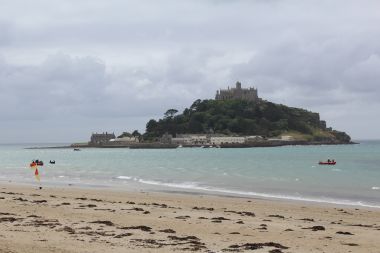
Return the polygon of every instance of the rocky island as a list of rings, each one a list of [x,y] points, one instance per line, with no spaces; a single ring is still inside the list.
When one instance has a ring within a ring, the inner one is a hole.
[[[218,90],[214,99],[198,100],[194,101],[190,107],[184,109],[181,114],[175,109],[169,109],[164,113],[164,117],[158,120],[152,119],[146,124],[146,131],[142,135],[136,130],[131,134],[126,132],[116,138],[114,134],[105,133],[92,135],[90,142],[82,145],[74,144],[72,146],[107,147],[154,148],[174,148],[178,146],[189,147],[197,146],[218,147],[248,147],[294,145],[343,144],[352,144],[349,134],[327,127],[326,121],[321,120],[318,113],[271,102],[259,98],[257,88],[242,88],[241,83],[237,82],[234,88]]]

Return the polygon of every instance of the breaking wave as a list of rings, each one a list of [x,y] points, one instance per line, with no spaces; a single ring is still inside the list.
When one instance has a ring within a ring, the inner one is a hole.
[[[226,194],[243,196],[247,196],[258,197],[279,199],[288,200],[305,201],[307,202],[324,203],[342,205],[367,207],[374,208],[380,208],[380,205],[365,203],[361,201],[355,201],[343,199],[323,198],[306,197],[286,195],[274,194],[256,192],[246,191],[232,190],[226,189],[207,186],[202,186],[195,182],[174,183],[170,183],[152,180],[137,179],[138,182],[144,184],[174,188],[192,190],[202,191],[209,192]]]
[[[128,180],[132,179],[132,177],[126,176],[119,176],[115,178],[117,179]]]

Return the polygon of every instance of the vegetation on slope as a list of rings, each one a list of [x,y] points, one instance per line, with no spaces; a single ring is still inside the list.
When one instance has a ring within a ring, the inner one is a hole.
[[[288,107],[284,105],[277,104],[266,101],[252,102],[240,100],[196,100],[190,107],[185,109],[180,115],[176,109],[170,109],[165,113],[163,118],[157,121],[153,119],[147,123],[144,138],[147,140],[162,136],[166,132],[173,135],[190,133],[194,134],[199,133],[216,133],[228,135],[258,135],[267,137],[271,137],[283,135],[291,135],[296,139],[312,141],[333,141],[350,142],[350,137],[345,133],[326,128],[326,123],[320,120],[318,113],[314,113],[303,109]]]

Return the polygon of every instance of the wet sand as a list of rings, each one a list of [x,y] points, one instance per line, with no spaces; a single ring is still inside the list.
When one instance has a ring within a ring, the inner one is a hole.
[[[288,202],[247,198],[222,197],[218,196],[147,192],[124,192],[106,189],[82,189],[70,187],[63,188],[53,187],[40,189],[32,186],[13,185],[12,183],[1,183],[0,188],[0,253],[27,252],[156,252],[268,252],[272,253],[291,252],[380,252],[380,210],[326,205],[313,205],[303,202]]]

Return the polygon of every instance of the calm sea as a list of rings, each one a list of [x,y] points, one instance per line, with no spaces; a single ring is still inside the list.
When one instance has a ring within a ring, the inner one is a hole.
[[[29,168],[29,163],[34,159],[44,160],[45,165],[39,168],[42,185],[71,185],[95,187],[114,187],[121,188],[174,190],[196,192],[206,192],[218,194],[276,198],[375,207],[380,208],[380,141],[363,141],[359,145],[318,146],[296,146],[265,148],[228,149],[212,148],[182,148],[166,150],[100,149],[84,149],[77,151],[70,149],[47,149],[33,150],[24,148],[31,145],[0,145],[0,181],[38,184],[34,177],[34,171]],[[319,166],[318,160],[336,159],[336,166]],[[56,165],[50,165],[48,160],[56,160]]]

